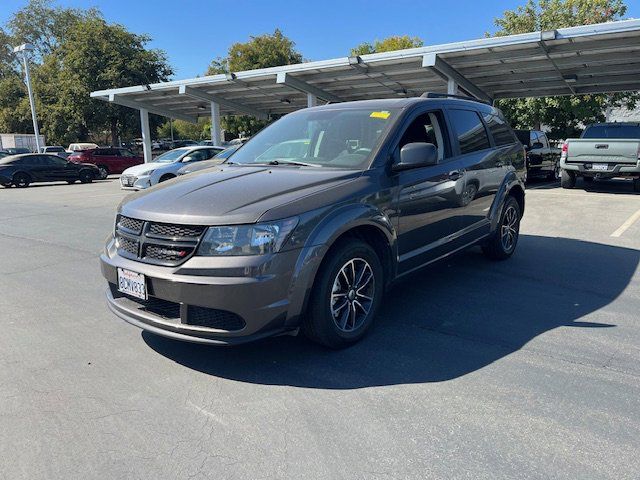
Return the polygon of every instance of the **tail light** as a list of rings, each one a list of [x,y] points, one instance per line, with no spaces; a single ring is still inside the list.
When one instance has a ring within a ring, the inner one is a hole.
[[[569,146],[567,141],[565,141],[562,146],[562,151],[561,156],[562,158],[566,158],[568,155],[568,148]]]

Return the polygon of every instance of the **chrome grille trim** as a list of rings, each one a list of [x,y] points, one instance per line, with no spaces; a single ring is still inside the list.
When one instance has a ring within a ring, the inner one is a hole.
[[[118,219],[115,233],[119,254],[126,258],[146,263],[167,266],[176,266],[182,263],[192,256],[196,251],[202,236],[206,230],[207,226],[191,225],[169,224],[157,222],[144,221],[121,215]]]

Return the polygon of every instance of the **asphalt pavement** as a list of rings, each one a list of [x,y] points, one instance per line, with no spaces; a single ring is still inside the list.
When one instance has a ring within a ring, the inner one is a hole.
[[[632,479],[640,477],[640,245],[640,198],[627,182],[608,182],[568,191],[555,184],[535,183],[529,189],[518,251],[508,262],[492,263],[474,249],[418,273],[396,285],[385,298],[375,330],[359,344],[344,351],[327,351],[299,337],[280,337],[236,348],[219,348],[175,342],[145,333],[111,315],[106,306],[97,256],[113,224],[115,207],[124,196],[115,178],[91,184],[34,186],[0,191],[0,479],[128,479],[137,478],[250,479],[287,478],[298,479],[547,478]]]

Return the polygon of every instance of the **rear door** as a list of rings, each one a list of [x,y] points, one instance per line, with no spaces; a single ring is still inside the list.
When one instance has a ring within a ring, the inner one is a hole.
[[[76,165],[71,162],[69,162],[62,158],[55,155],[41,155],[42,162],[48,164],[49,180],[54,181],[61,181],[74,180],[78,178],[78,169]]]
[[[109,173],[119,173],[120,165],[118,165],[118,161],[114,158],[114,154],[115,150],[110,148],[100,148],[92,150],[91,154],[92,159],[91,162],[92,163],[99,166],[104,166],[108,169]]]
[[[120,173],[130,167],[143,163],[143,159],[134,154],[131,150],[127,149],[118,149],[119,158],[121,162],[120,171],[114,173]]]
[[[456,108],[446,109],[454,138],[454,152],[464,180],[461,186],[463,191],[459,198],[458,215],[460,222],[460,235],[468,241],[472,241],[489,232],[489,223],[488,216],[497,191],[504,175],[504,168],[501,157],[496,149],[492,147],[487,128],[482,119],[479,111],[469,108]]]
[[[401,136],[398,144],[393,151],[394,162],[398,162],[401,148],[408,143],[421,142],[434,144],[438,150],[438,164],[394,173],[399,188],[398,201],[398,239],[399,273],[404,273],[420,266],[446,252],[451,239],[460,229],[459,213],[463,189],[462,168],[460,162],[452,158],[448,131],[442,110],[423,110],[415,114]]]

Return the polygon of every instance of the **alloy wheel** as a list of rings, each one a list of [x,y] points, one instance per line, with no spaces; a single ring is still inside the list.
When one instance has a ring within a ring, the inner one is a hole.
[[[501,229],[501,243],[505,252],[510,252],[515,246],[518,235],[518,214],[516,210],[513,206],[509,206],[504,214]]]
[[[375,280],[373,270],[367,261],[361,258],[354,258],[345,263],[338,272],[334,280],[330,298],[330,310],[336,327],[343,332],[351,332],[361,327],[372,308],[375,291]]]

